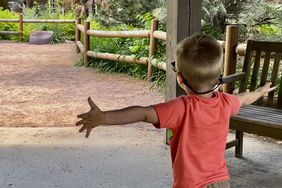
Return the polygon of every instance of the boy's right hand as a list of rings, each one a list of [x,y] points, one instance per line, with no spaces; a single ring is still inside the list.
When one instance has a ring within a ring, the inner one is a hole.
[[[89,112],[81,114],[76,117],[81,118],[83,119],[79,121],[76,124],[76,126],[82,125],[82,126],[79,130],[80,133],[86,130],[86,138],[88,138],[92,129],[102,124],[103,120],[103,113],[96,105],[92,100],[91,97],[88,97],[88,102],[91,108]]]
[[[263,86],[257,89],[256,91],[258,92],[263,96],[268,93],[274,90],[275,88],[276,90],[276,86],[272,87],[271,88],[272,83],[270,82],[267,83]]]
[[[240,102],[240,106],[243,106],[251,104],[257,100],[262,97],[266,94],[272,91],[276,88],[276,86],[272,87],[271,88],[272,83],[270,81],[263,86],[255,90],[256,91],[246,92],[240,93],[237,95]]]

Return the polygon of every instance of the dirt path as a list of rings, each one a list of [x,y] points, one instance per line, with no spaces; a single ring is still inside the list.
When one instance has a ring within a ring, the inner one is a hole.
[[[162,94],[156,90],[152,91],[149,84],[141,80],[136,80],[131,77],[123,75],[101,74],[87,68],[79,67],[74,67],[73,64],[78,60],[78,56],[75,52],[75,46],[72,44],[68,44],[46,45],[30,45],[22,43],[2,43],[0,45],[0,86],[1,90],[0,95],[1,102],[0,106],[1,110],[0,117],[0,127],[60,127],[73,126],[77,120],[75,116],[79,113],[84,112],[88,109],[86,98],[91,95],[93,99],[102,109],[113,109],[135,104],[144,105],[160,102],[163,100]]]

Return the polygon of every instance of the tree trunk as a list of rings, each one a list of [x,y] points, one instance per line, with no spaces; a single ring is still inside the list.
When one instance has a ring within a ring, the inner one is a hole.
[[[26,7],[28,8],[32,8],[34,4],[34,0],[26,0]]]
[[[0,3],[0,7],[3,7],[4,9],[8,9],[8,1],[6,0],[1,0]]]

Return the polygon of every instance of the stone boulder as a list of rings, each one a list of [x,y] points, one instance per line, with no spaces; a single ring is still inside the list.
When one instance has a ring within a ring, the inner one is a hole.
[[[29,42],[29,44],[37,44],[35,45],[44,44],[50,44],[52,40],[53,34],[53,32],[51,31],[34,31],[30,33]]]

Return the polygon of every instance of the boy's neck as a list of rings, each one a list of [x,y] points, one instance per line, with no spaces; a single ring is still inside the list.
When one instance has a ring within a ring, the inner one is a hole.
[[[209,92],[211,93],[202,94],[188,93],[186,94],[189,95],[193,95],[202,97],[207,98],[211,98],[215,96],[214,92]]]

